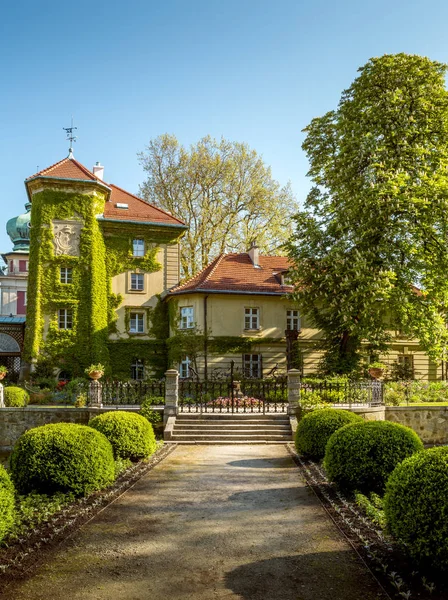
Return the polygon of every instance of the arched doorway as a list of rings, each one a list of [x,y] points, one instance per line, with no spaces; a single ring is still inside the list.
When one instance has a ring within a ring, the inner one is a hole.
[[[0,332],[0,365],[6,366],[8,370],[8,379],[15,381],[19,378],[21,363],[21,349],[19,343],[11,335]]]

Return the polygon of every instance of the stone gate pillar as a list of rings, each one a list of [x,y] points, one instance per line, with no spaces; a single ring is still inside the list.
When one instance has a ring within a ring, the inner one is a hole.
[[[166,424],[169,417],[177,416],[178,412],[178,388],[179,374],[176,369],[171,369],[165,372],[166,379],[165,390],[164,424]]]
[[[301,410],[300,405],[300,382],[301,372],[297,369],[291,369],[287,372],[288,384],[288,414],[291,416],[295,416],[300,418],[300,414]]]
[[[89,407],[102,408],[102,384],[97,380],[91,380],[89,384],[88,396],[89,400]]]

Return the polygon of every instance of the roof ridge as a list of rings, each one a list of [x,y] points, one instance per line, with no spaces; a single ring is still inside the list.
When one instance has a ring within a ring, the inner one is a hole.
[[[26,178],[26,181],[31,179],[42,174],[43,173],[63,163],[68,160],[69,160],[68,157],[66,157],[61,160],[57,161],[57,162]]]
[[[155,209],[168,216],[176,220],[181,224],[185,223],[179,219],[178,218],[167,211],[150,203],[136,195],[131,193],[115,184],[109,183],[108,185],[112,187],[114,187],[124,193],[133,197],[146,205],[150,206]]]
[[[207,282],[214,272],[222,260],[226,255],[225,253],[222,253],[216,257],[216,261],[215,263],[208,274],[205,278],[202,283],[203,283]],[[213,265],[213,260],[212,262],[209,266]]]
[[[218,259],[224,255],[220,254],[209,264],[204,267],[194,275],[181,284],[178,285],[172,288],[170,291],[174,291],[175,290],[180,289],[194,281],[196,279],[200,279],[200,276],[204,274],[204,272],[208,269],[213,270],[216,266],[216,264],[212,267],[213,263],[216,263],[217,263]],[[207,277],[200,282],[202,283],[207,280]]]

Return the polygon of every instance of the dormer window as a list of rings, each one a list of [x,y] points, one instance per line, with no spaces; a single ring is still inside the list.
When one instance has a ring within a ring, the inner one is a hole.
[[[289,271],[286,271],[281,273],[281,285],[286,286],[292,286],[293,284]]]
[[[116,208],[125,209],[125,210],[129,208],[128,204],[126,203],[117,203],[115,204]]]

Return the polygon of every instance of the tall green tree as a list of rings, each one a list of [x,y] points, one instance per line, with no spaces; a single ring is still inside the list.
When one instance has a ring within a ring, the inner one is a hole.
[[[326,370],[349,371],[361,360],[361,342],[366,341],[373,351],[387,348],[391,341],[390,330],[398,329],[416,338],[435,361],[445,358],[447,349],[448,261],[448,95],[445,85],[446,65],[415,55],[398,54],[373,58],[359,70],[359,76],[342,95],[337,109],[313,120],[305,130],[306,138],[302,146],[310,161],[309,175],[314,183],[302,210],[296,217],[296,231],[288,246],[288,252],[295,265],[296,298],[325,336]]]
[[[252,241],[256,241],[261,250],[268,253],[275,251],[286,241],[290,232],[288,224],[297,207],[289,185],[282,187],[272,177],[270,170],[259,155],[246,144],[204,137],[189,148],[182,146],[174,136],[165,134],[150,141],[145,151],[139,154],[139,160],[148,177],[139,189],[141,197],[168,211],[188,224],[189,230],[181,241],[181,267],[185,277],[191,276],[206,266],[214,257],[223,252],[239,252],[247,250]]]

